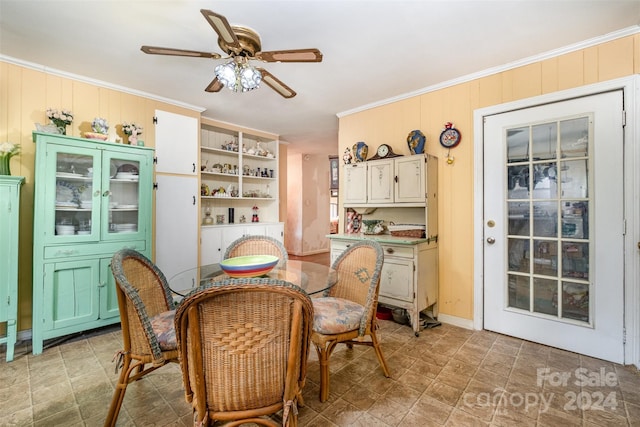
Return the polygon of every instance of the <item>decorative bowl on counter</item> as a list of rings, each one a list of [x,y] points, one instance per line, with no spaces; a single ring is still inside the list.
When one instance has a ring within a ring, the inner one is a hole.
[[[84,132],[84,137],[89,139],[93,139],[105,141],[108,139],[108,135],[106,134],[99,133],[95,132]]]
[[[276,256],[270,255],[250,255],[248,256],[240,256],[226,259],[220,262],[220,266],[224,273],[233,278],[247,278],[265,275],[271,271],[280,259]]]
[[[375,219],[362,219],[361,222],[365,227],[363,231],[364,234],[380,234],[384,232],[383,220]]]

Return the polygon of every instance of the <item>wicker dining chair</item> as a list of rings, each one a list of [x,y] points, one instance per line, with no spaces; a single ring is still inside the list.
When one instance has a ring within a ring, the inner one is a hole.
[[[249,423],[271,426],[278,425],[271,416],[282,410],[282,426],[297,426],[297,404],[301,402],[306,373],[313,308],[309,296],[300,288],[288,282],[269,278],[242,278],[215,282],[188,295],[181,303],[176,312],[175,327],[181,361],[186,401],[191,403],[194,413],[194,426],[205,426],[215,421],[230,422],[224,426],[233,426]]]
[[[390,373],[384,358],[376,333],[376,315],[380,277],[383,261],[383,250],[379,243],[372,241],[361,241],[351,245],[335,260],[332,266],[338,273],[337,283],[323,293],[322,297],[313,299],[314,313],[312,340],[317,352],[320,366],[320,402],[327,401],[329,394],[329,357],[340,342],[351,348],[353,344],[368,345],[373,347],[385,376],[389,377]],[[364,340],[365,336],[369,336],[371,340]]]
[[[171,362],[178,362],[178,353],[174,327],[175,304],[165,276],[152,262],[139,252],[129,249],[123,249],[114,254],[111,261],[111,268],[115,281],[120,314],[123,343],[123,349],[117,353],[117,368],[121,369],[104,426],[115,426],[128,384]]]
[[[277,265],[282,266],[288,261],[288,254],[283,244],[275,238],[264,235],[249,235],[238,238],[229,245],[224,254],[223,259],[227,259],[233,257],[252,255],[273,255],[281,258]]]

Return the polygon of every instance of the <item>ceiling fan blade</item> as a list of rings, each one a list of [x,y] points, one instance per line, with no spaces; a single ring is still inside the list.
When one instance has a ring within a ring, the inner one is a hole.
[[[323,58],[322,53],[317,49],[312,48],[306,49],[286,50],[259,52],[254,56],[258,59],[268,62],[321,62]]]
[[[289,87],[266,70],[262,68],[256,67],[256,68],[262,75],[262,81],[272,88],[282,96],[286,98],[292,98],[296,96],[296,92]]]
[[[217,59],[221,58],[221,55],[216,53],[204,52],[188,50],[169,48],[160,47],[152,46],[142,46],[141,49],[144,53],[150,54],[167,55],[177,56],[198,57]]]
[[[219,36],[225,43],[231,47],[239,49],[241,47],[238,39],[227,19],[223,16],[216,13],[210,10],[205,9],[201,9],[201,12],[206,19]]]
[[[209,84],[205,90],[207,92],[219,92],[224,86],[218,79],[216,76],[210,84]]]

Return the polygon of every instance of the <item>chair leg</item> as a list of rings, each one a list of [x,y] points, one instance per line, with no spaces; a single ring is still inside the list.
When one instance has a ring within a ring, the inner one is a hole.
[[[131,364],[132,360],[128,354],[124,355],[123,363],[117,384],[116,384],[109,411],[105,420],[104,427],[114,427],[116,423],[129,381],[129,377],[132,371],[136,369],[140,364]]]
[[[337,341],[331,341],[322,345],[316,344],[315,345],[318,356],[320,368],[320,401],[324,402],[328,399],[329,393],[329,358],[333,350],[337,344]]]
[[[372,345],[375,351],[381,367],[384,373],[385,377],[390,377],[390,372],[388,368],[385,360],[378,340],[375,331],[371,331]]]

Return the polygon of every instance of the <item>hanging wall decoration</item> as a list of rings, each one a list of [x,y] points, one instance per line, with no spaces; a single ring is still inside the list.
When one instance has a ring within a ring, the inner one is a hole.
[[[461,139],[461,135],[459,131],[454,127],[453,123],[447,122],[445,126],[440,135],[439,141],[442,146],[448,149],[447,156],[447,164],[453,164],[454,160],[454,157],[450,156],[450,149],[456,147],[460,143]]]

